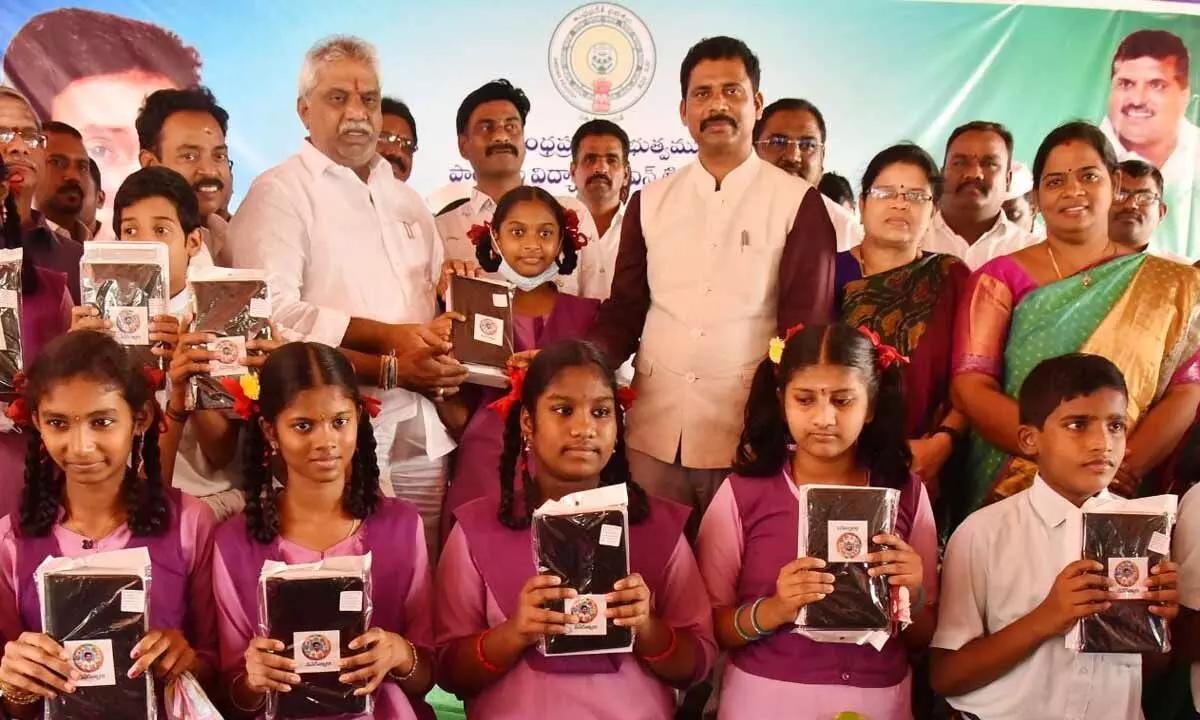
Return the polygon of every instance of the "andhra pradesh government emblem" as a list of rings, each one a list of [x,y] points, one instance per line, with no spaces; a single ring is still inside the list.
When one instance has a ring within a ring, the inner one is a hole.
[[[602,2],[581,6],[570,12],[556,27],[549,44],[549,67],[552,81],[562,96],[575,108],[590,115],[614,115],[631,107],[645,94],[653,78],[656,62],[654,42],[644,22],[636,15],[622,6],[611,3]]]

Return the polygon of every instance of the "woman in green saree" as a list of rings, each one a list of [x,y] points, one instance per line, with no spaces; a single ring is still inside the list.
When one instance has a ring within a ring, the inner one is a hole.
[[[1012,495],[1030,485],[1036,468],[1018,455],[1016,393],[1028,373],[1043,359],[1077,351],[1105,356],[1123,370],[1129,389],[1130,435],[1125,456],[1111,489],[1129,497],[1143,490],[1143,479],[1169,457],[1194,420],[1200,400],[1200,272],[1191,267],[1141,253],[1131,253],[1109,240],[1107,220],[1114,189],[1115,152],[1100,130],[1085,122],[1071,122],[1052,131],[1039,147],[1033,167],[1038,203],[1046,223],[1046,241],[988,263],[970,278],[956,324],[952,394],[955,405],[967,415],[974,429],[969,460],[967,513],[988,501]]]

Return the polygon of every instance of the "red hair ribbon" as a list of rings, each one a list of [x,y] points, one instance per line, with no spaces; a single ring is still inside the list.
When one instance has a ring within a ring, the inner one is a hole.
[[[785,343],[791,340],[792,337],[804,329],[804,323],[799,323],[786,330],[784,337]]]
[[[588,237],[580,232],[580,220],[578,215],[574,209],[566,209],[564,214],[566,221],[564,231],[564,236],[570,240],[577,251],[586,247],[589,241]]]
[[[259,410],[257,402],[250,398],[237,377],[224,377],[219,380],[222,387],[234,400],[233,412],[244,420],[250,420]]]
[[[489,404],[488,408],[497,412],[500,416],[502,421],[506,421],[514,405],[520,402],[526,372],[524,369],[510,368],[509,377],[511,388],[507,395]]]
[[[637,399],[638,395],[637,391],[630,387],[626,386],[618,388],[617,395],[617,401],[624,411],[628,411]]]
[[[157,391],[164,388],[166,376],[163,370],[150,366],[143,366],[142,371],[148,386],[153,391]]]
[[[467,235],[473,246],[477,246],[484,242],[490,243],[493,237],[492,225],[489,221],[482,224],[475,224],[467,231]]]
[[[24,396],[27,382],[24,372],[19,372],[14,375],[12,383],[14,391],[19,395],[5,410],[5,416],[18,428],[28,427],[31,423],[31,418],[26,400]]]
[[[364,395],[361,397],[362,405],[367,412],[370,418],[375,418],[380,414],[382,403],[378,398],[372,396]]]
[[[887,369],[897,364],[908,364],[910,359],[903,355],[895,348],[882,342],[879,334],[865,327],[858,327],[859,332],[871,341],[876,350],[879,366],[883,369]]]

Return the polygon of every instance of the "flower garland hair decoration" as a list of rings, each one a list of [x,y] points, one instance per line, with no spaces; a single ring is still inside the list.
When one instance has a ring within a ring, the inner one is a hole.
[[[221,378],[220,383],[223,388],[234,400],[233,412],[244,420],[249,420],[259,412],[258,401],[260,388],[257,376],[252,374],[246,374],[237,378],[231,377]]]
[[[586,247],[590,239],[580,231],[580,220],[576,211],[572,209],[565,209],[565,226],[563,230],[564,237],[570,240],[574,248],[578,251]]]
[[[783,337],[774,337],[769,341],[768,348],[768,357],[774,365],[779,365],[787,343],[792,337],[804,328],[804,324],[797,324],[786,331]]]
[[[903,355],[894,347],[886,344],[882,342],[879,334],[866,327],[859,327],[858,330],[862,335],[872,342],[877,354],[878,364],[881,369],[887,369],[897,364],[906,365],[910,362],[909,358]]]
[[[18,431],[25,427],[29,427],[32,421],[31,416],[25,396],[26,378],[24,372],[18,372],[13,378],[12,385],[14,391],[19,395],[4,409],[4,415]]]
[[[494,237],[491,222],[483,222],[485,223],[472,225],[470,229],[466,233],[473,246],[477,246],[485,242],[490,243]]]

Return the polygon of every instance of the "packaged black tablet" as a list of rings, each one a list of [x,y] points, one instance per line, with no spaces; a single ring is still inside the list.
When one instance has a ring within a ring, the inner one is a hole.
[[[805,485],[799,488],[801,511],[799,556],[819,558],[827,563],[823,572],[834,575],[834,591],[825,599],[803,606],[796,622],[799,628],[816,631],[890,631],[893,619],[890,589],[886,576],[870,577],[866,555],[887,549],[871,539],[878,535],[895,531],[901,491],[888,488]]]
[[[135,662],[129,655],[147,632],[147,605],[150,588],[151,564],[145,547],[94,554],[78,558],[48,558],[39,568],[36,576],[41,605],[44,632],[64,647],[72,668],[81,674],[75,693],[59,695],[45,704],[45,719],[50,720],[100,720],[110,718],[156,720],[157,714],[152,672],[130,680],[127,674]]]
[[[579,622],[568,626],[567,634],[544,637],[540,649],[546,656],[562,656],[632,651],[633,642],[632,629],[618,626],[606,618],[607,603],[605,598],[617,582],[629,575],[629,565],[627,491],[623,484],[570,494],[557,501],[547,501],[534,512],[532,522],[532,541],[539,573],[556,575],[562,579],[562,586],[577,590],[578,597],[551,603],[550,610],[578,615]]]
[[[166,313],[169,302],[169,249],[165,243],[125,241],[108,242],[94,241],[85,244],[80,270],[81,302],[96,307],[101,317],[112,322],[112,333],[117,342],[128,347],[131,354],[144,366],[159,367],[158,359],[152,354],[149,326],[153,317]]]
[[[268,693],[267,718],[304,718],[348,714],[370,714],[374,708],[373,696],[354,696],[359,686],[340,683],[339,661],[353,654],[348,644],[367,631],[371,617],[370,554],[364,556],[330,558],[316,564],[296,565],[272,562],[265,563],[260,579],[260,630],[264,635],[282,641],[286,647],[281,654],[295,661],[301,682],[286,693]]]
[[[210,363],[212,370],[206,375],[192,375],[186,404],[190,409],[234,411],[236,399],[224,385],[227,380],[238,381],[251,372],[241,360],[247,356],[246,342],[250,340],[270,339],[271,300],[264,270],[201,267],[189,269],[188,277],[192,314],[191,332],[213,334],[217,339],[206,348],[217,355]]]
[[[14,392],[14,377],[24,369],[22,350],[21,307],[23,251],[20,247],[13,249],[0,249],[0,393]]]
[[[450,279],[448,309],[466,316],[466,322],[455,322],[452,329],[452,340],[456,357],[468,370],[467,382],[504,389],[508,384],[507,362],[514,352],[514,332],[512,308],[514,289],[509,283],[483,278],[472,278],[455,275]]]
[[[1104,565],[1103,575],[1108,581],[1111,606],[1108,610],[1081,619],[1068,645],[1082,652],[1097,653],[1166,653],[1170,648],[1167,621],[1149,611],[1151,601],[1146,598],[1147,582],[1154,567],[1168,557],[1176,503],[1175,495],[1128,501],[1120,500],[1082,514],[1082,558],[1094,560]]]

